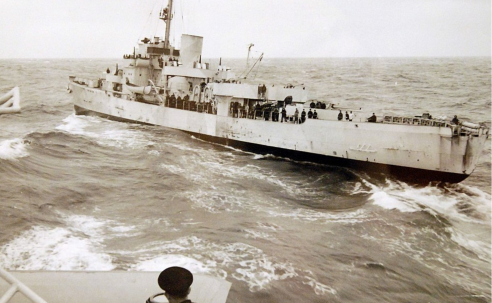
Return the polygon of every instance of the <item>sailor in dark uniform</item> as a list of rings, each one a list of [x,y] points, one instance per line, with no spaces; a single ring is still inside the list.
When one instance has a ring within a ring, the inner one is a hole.
[[[343,118],[343,114],[340,109],[338,116],[338,120],[341,121]]]
[[[147,302],[156,302],[153,298],[160,296],[165,296],[168,302],[173,303],[191,303],[193,302],[187,298],[191,290],[190,286],[192,285],[193,281],[193,274],[188,270],[184,268],[175,266],[174,267],[170,267],[161,272],[158,278],[158,284],[161,289],[164,290],[164,293],[160,293],[153,296],[148,299],[147,298]],[[163,302],[162,300],[157,302]]]
[[[314,110],[313,117],[313,119],[318,119],[318,115],[316,111],[317,110]]]
[[[304,123],[306,119],[306,113],[304,109],[303,110],[301,114],[301,123]]]
[[[375,114],[373,113],[371,117],[369,119],[368,117],[368,122],[376,122],[377,120],[377,118]]]
[[[455,115],[451,122],[457,125],[458,123],[459,125],[459,118],[458,120],[457,115]]]
[[[265,98],[267,89],[265,85],[263,83],[263,86],[261,88],[261,97],[264,98]]]
[[[308,115],[308,117],[310,120],[313,116],[313,113],[311,109],[310,109],[307,115]]]

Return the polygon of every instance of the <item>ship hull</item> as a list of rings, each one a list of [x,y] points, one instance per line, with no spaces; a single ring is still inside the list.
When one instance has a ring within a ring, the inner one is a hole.
[[[376,178],[392,176],[400,180],[418,184],[426,184],[432,181],[438,180],[442,182],[458,183],[466,179],[470,175],[439,172],[428,170],[383,164],[367,162],[343,158],[339,158],[328,156],[292,150],[278,148],[234,140],[215,137],[191,132],[186,132],[202,140],[232,147],[242,150],[248,151],[259,154],[268,155],[268,154],[290,159],[297,161],[310,162],[332,166],[343,167],[363,171]]]
[[[343,167],[365,172],[374,177],[379,178],[394,177],[400,180],[416,184],[426,184],[432,181],[455,183],[459,183],[468,177],[468,173],[459,173],[447,172],[380,163],[359,160],[342,157],[337,157],[316,153],[265,145],[236,139],[231,136],[225,137],[203,133],[203,128],[198,131],[165,125],[161,125],[163,126],[183,131],[200,139],[210,142],[232,147],[243,150],[265,155],[269,154],[298,161],[303,161],[323,164],[332,166]],[[141,119],[136,119],[126,118],[120,114],[121,108],[116,114],[112,114],[107,111],[101,110],[93,110],[86,106],[74,105],[74,108],[77,115],[93,115],[117,121],[155,125],[160,125],[147,118]],[[139,104],[137,105],[145,107],[152,106],[147,104]],[[185,114],[194,114],[191,112],[179,111]],[[200,115],[207,115],[214,119],[215,115],[202,114]],[[88,104],[94,104],[94,100]]]

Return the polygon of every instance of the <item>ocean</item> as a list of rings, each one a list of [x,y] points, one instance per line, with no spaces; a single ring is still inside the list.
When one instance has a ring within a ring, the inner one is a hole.
[[[101,118],[74,115],[71,95],[66,91],[69,75],[93,78],[122,60],[99,59],[66,59],[22,60],[0,60],[0,95],[15,86],[20,86],[22,113],[0,116],[0,266],[10,270],[92,270],[159,271],[172,265],[185,266],[193,272],[226,278],[232,285],[227,302],[491,302],[491,144],[489,139],[475,172],[460,184],[411,185],[392,178],[375,179],[359,171],[251,153],[205,142],[179,131],[159,127],[110,121]],[[259,83],[304,84],[312,91],[315,98],[364,109],[379,114],[444,115],[491,125],[491,58],[368,58],[264,59],[259,68],[250,74]],[[222,59],[223,64],[238,68],[243,67],[244,59]]]

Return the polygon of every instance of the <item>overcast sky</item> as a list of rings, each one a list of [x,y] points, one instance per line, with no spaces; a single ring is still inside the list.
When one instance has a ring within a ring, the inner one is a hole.
[[[266,57],[357,57],[460,56],[491,56],[491,0],[258,0],[178,0],[176,6],[172,31],[177,43],[182,32],[189,34],[204,36],[203,54],[204,58],[233,57],[246,57],[248,43],[255,43],[254,51],[264,52]],[[118,58],[127,53],[131,53],[138,40],[146,36],[164,35],[164,26],[157,21],[157,12],[162,6],[162,0],[2,0],[0,12],[0,58]]]

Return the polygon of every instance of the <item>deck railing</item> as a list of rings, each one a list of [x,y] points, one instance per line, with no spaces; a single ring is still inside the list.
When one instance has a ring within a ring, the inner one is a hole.
[[[2,268],[0,268],[0,277],[7,281],[11,286],[7,291],[0,299],[0,303],[5,303],[9,302],[12,297],[18,292],[20,292],[26,297],[30,300],[35,303],[48,303],[34,292],[31,289],[21,282],[8,272]]]

